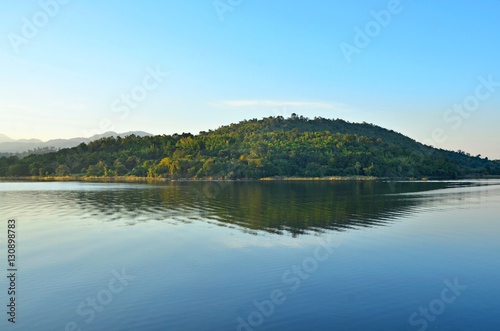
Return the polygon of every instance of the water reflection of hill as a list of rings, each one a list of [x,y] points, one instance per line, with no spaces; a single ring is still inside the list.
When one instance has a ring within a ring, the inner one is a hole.
[[[291,233],[293,236],[310,231],[339,230],[356,227],[368,227],[385,224],[399,217],[413,213],[428,200],[418,199],[415,195],[399,194],[425,192],[450,187],[451,183],[437,182],[347,182],[180,182],[153,186],[127,187],[115,190],[79,191],[72,191],[80,207],[89,217],[110,221],[122,220],[129,224],[151,221],[189,222],[200,221],[210,222],[224,226],[237,226],[247,231],[253,232],[261,230],[274,233]]]

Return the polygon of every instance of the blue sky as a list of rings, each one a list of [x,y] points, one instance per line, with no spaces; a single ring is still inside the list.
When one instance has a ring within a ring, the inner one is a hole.
[[[500,0],[470,1],[322,1],[206,0],[130,1],[26,0],[1,2],[0,12],[0,132],[14,138],[39,138],[43,140],[91,135],[109,130],[119,131],[142,130],[157,134],[206,130],[245,119],[296,113],[310,117],[340,118],[355,122],[370,122],[399,132],[437,147],[458,150],[500,159],[497,128],[500,118],[500,38]]]

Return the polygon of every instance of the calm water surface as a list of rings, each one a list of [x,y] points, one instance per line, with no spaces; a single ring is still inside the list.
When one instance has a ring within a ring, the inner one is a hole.
[[[357,330],[500,330],[500,181],[421,182],[182,182],[159,185],[107,183],[54,183],[0,182],[0,268],[7,274],[6,237],[8,219],[17,219],[17,313],[15,326],[7,322],[7,284],[5,276],[0,283],[1,330]]]

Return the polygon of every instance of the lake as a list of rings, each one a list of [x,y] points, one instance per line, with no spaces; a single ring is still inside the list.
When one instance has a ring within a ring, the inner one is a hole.
[[[8,322],[8,278],[2,276],[0,302],[4,310],[0,330],[241,330],[500,330],[500,180],[472,180],[467,181],[441,181],[387,182],[380,181],[214,182],[173,182],[161,184],[63,182],[0,182],[0,266],[7,277],[7,230],[9,218],[16,220],[16,324]]]

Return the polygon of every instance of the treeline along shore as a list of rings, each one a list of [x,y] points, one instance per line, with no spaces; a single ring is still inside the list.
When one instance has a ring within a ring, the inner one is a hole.
[[[319,179],[328,180],[396,178],[405,179],[429,179],[490,177],[500,175],[500,161],[467,154],[461,151],[448,151],[427,146],[399,133],[366,123],[351,123],[338,119],[314,118],[310,119],[292,114],[290,118],[276,117],[247,120],[195,135],[188,133],[139,137],[134,135],[104,138],[88,143],[83,143],[76,147],[39,155],[0,157],[0,177],[13,179],[44,180],[118,180],[122,181],[215,180],[246,180],[250,179],[287,180]]]

